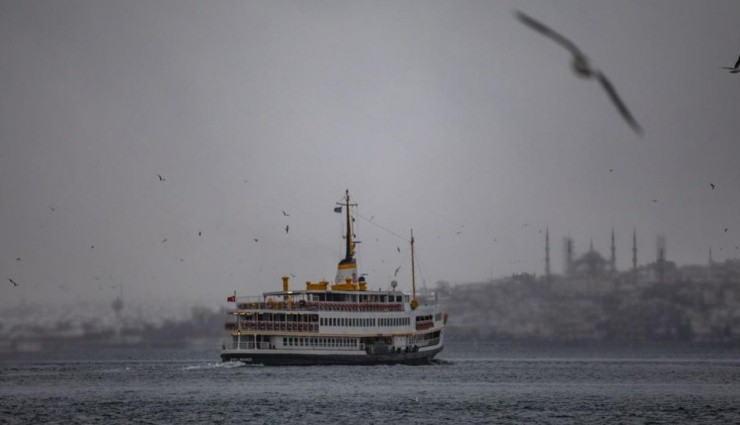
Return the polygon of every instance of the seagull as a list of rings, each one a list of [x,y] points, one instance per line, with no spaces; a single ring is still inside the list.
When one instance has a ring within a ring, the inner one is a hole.
[[[260,240],[258,238],[254,238],[254,242],[258,242]]]
[[[91,244],[90,249],[94,249],[94,245],[92,245]]]
[[[161,243],[164,243],[162,244],[166,243],[167,239],[168,238],[163,238],[165,239],[162,239]]]
[[[201,236],[202,234],[202,233],[200,230],[198,233],[198,236]]]
[[[290,232],[289,231],[289,225],[286,225],[285,230],[286,233]]]
[[[397,251],[400,253],[401,252],[400,247],[397,247]]]
[[[8,278],[8,279],[16,288],[18,285],[18,283],[13,280],[14,279]]]
[[[282,214],[285,216],[291,216],[283,210],[282,209]]]
[[[715,185],[712,183],[710,183],[710,186],[713,191],[715,189]]]
[[[52,212],[56,211],[54,210],[56,209],[52,206],[49,207]]]
[[[397,275],[400,270],[401,266],[400,266],[396,268],[394,273],[394,277],[397,276]]]
[[[159,181],[162,181],[163,182],[167,180],[162,176],[159,174],[157,174],[157,175],[159,179]]]
[[[16,261],[21,261],[21,259],[22,258],[18,257],[17,256]]]
[[[572,42],[543,24],[517,10],[516,15],[520,21],[534,30],[548,37],[568,50],[573,56],[572,67],[577,75],[584,78],[590,78],[595,77],[606,91],[609,96],[625,120],[637,134],[642,134],[642,129],[622,101],[611,83],[603,73],[590,65],[589,60],[581,50]]]
[[[740,73],[740,57],[738,57],[738,59],[732,68],[728,67],[722,67],[722,69],[726,69],[730,71],[729,72],[734,74],[736,73]]]

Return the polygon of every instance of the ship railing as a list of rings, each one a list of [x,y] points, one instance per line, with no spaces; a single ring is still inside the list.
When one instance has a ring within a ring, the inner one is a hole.
[[[387,312],[404,311],[404,307],[403,303],[359,302],[361,303],[343,302],[310,302],[311,306],[319,310],[326,311],[337,311],[360,312]]]
[[[431,339],[420,341],[417,343],[417,345],[422,346],[433,346],[439,344],[440,338],[433,338]]]
[[[264,321],[257,322],[253,321],[245,321],[240,323],[240,330],[247,331],[271,331],[288,332],[315,333],[319,332],[319,327],[318,323],[286,322]],[[236,330],[236,328],[231,328],[228,323],[226,326],[227,330]]]
[[[325,302],[309,301],[300,300],[298,301],[269,301],[265,302],[260,300],[248,301],[243,301],[240,299],[237,303],[237,309],[242,310],[277,310],[300,311],[336,311],[359,312],[391,312],[404,311],[404,304],[396,302],[391,303],[381,302],[362,302],[358,303],[329,301]]]
[[[242,343],[236,342],[232,342],[232,348],[237,349],[246,349],[250,350],[257,349],[271,349],[270,342],[258,342],[256,343],[252,341],[251,342],[245,341],[240,342]]]
[[[416,322],[416,330],[424,330],[432,328],[434,326],[434,322],[430,320],[426,320],[424,321],[420,321]]]

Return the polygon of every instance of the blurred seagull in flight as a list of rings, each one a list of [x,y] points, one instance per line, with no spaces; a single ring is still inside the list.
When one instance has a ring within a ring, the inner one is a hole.
[[[18,285],[19,284],[12,279],[12,278],[8,278],[8,279],[16,288]]]
[[[730,73],[740,73],[740,57],[738,57],[738,59],[732,68],[730,67],[722,67],[722,69],[726,69],[729,70]]]
[[[636,121],[618,95],[612,84],[602,72],[597,69],[592,67],[586,55],[572,42],[543,24],[520,11],[516,11],[516,16],[520,21],[534,30],[550,38],[557,43],[571,52],[573,59],[572,63],[573,69],[578,76],[586,78],[595,77],[606,91],[617,108],[623,117],[631,127],[637,134],[642,134],[642,128]]]

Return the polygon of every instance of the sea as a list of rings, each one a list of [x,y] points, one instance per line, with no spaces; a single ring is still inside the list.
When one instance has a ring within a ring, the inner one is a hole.
[[[740,423],[740,348],[668,344],[625,345],[614,343],[534,343],[450,340],[433,364],[421,366],[316,366],[270,367],[220,362],[217,345],[163,349],[138,347],[0,356],[0,424],[310,424],[574,424],[711,424]]]

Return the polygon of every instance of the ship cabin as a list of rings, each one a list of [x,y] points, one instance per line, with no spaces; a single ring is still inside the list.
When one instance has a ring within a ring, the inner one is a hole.
[[[252,348],[261,349],[301,347],[353,350],[364,350],[371,346],[375,350],[403,346],[403,350],[412,350],[421,346],[437,344],[441,331],[429,331],[443,326],[443,316],[437,308],[435,300],[424,300],[416,310],[411,308],[412,296],[395,290],[368,291],[359,287],[347,288],[330,285],[324,281],[316,283],[307,282],[305,290],[289,290],[288,277],[283,277],[283,291],[266,292],[259,296],[235,297],[236,307],[228,313],[235,319],[226,324],[226,330],[232,334],[232,348]],[[418,332],[425,332],[415,338],[410,335]],[[353,285],[350,281],[341,285]]]

